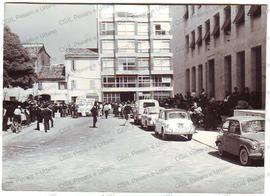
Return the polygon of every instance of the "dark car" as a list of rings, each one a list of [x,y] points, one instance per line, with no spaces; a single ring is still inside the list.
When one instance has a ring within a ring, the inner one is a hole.
[[[218,152],[221,157],[226,151],[231,154],[239,156],[240,163],[243,165],[251,165],[252,160],[259,159],[264,159],[265,143],[265,119],[261,117],[253,116],[235,116],[233,117],[227,118],[223,125],[222,129],[220,133],[217,137],[216,144],[218,148]]]

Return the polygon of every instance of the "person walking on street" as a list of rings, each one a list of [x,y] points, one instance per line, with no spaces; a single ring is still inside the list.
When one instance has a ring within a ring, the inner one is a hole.
[[[110,112],[110,107],[108,103],[107,102],[104,106],[103,110],[104,110],[106,120],[108,118],[109,110]]]
[[[96,127],[98,112],[98,108],[97,103],[96,101],[93,107],[92,106],[91,112],[93,119],[93,128],[98,128]]]
[[[128,101],[126,105],[125,105],[123,109],[123,113],[125,118],[125,122],[124,122],[123,126],[125,126],[129,119],[129,115],[133,112],[132,109],[132,108],[129,101]]]
[[[35,111],[37,119],[37,126],[36,130],[40,131],[38,130],[40,130],[40,125],[38,124],[42,123],[42,111],[40,105],[36,105],[36,111]]]

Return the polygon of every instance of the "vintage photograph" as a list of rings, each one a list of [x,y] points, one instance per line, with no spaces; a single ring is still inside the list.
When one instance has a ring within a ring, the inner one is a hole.
[[[2,191],[100,192],[127,193],[184,193],[265,194],[265,134],[266,76],[267,4],[185,4],[125,3],[80,3],[4,2],[3,44],[2,147]]]

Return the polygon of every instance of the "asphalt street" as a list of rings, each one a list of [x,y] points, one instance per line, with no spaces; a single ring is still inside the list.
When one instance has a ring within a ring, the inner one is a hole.
[[[97,128],[91,128],[92,120],[89,116],[76,119],[68,118],[55,119],[55,126],[47,133],[35,130],[33,126],[26,128],[20,134],[3,133],[3,189],[15,191],[63,191],[122,192],[149,192],[210,193],[263,193],[264,185],[264,168],[263,163],[256,163],[252,166],[244,167],[240,165],[237,158],[229,155],[221,159],[217,154],[216,149],[195,140],[188,141],[184,138],[172,138],[168,141],[164,141],[154,135],[154,132],[144,130],[132,124],[121,126],[124,120],[112,117],[108,119],[98,118]]]

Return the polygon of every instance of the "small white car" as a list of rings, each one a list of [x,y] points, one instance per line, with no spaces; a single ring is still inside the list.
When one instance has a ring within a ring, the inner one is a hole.
[[[163,140],[166,140],[169,135],[173,135],[178,136],[182,135],[187,137],[188,140],[191,140],[194,133],[196,132],[195,127],[192,121],[191,120],[189,113],[185,110],[179,109],[163,109],[165,110],[161,110],[158,118],[156,122],[155,130],[155,134],[157,135],[161,135]]]
[[[146,128],[147,130],[151,128],[154,128],[160,112],[160,107],[148,107],[144,109],[144,112],[141,117],[141,126],[142,128]]]

